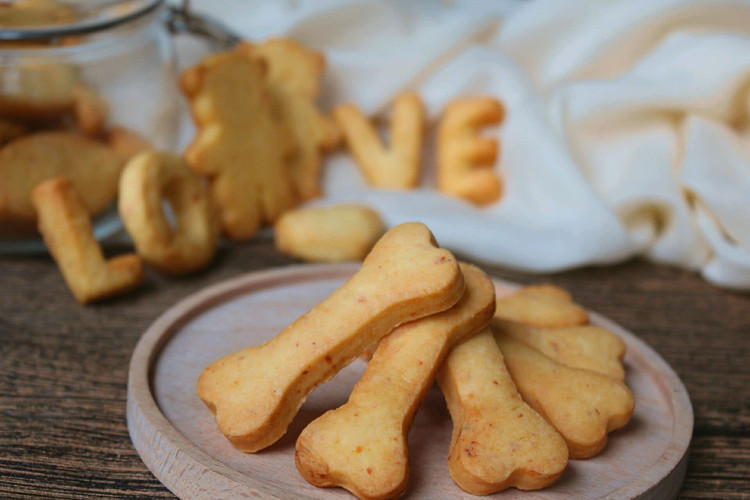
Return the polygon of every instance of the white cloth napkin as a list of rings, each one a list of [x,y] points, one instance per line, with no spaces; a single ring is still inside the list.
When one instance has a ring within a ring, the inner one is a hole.
[[[194,1],[196,10],[207,11],[250,39],[287,34],[324,52],[329,60],[323,104],[353,101],[371,115],[385,112],[396,95],[408,88],[418,89],[425,99],[431,124],[435,124],[447,102],[460,95],[494,95],[505,103],[509,117],[499,129],[486,131],[502,141],[502,156],[495,168],[504,181],[505,191],[500,201],[483,209],[435,191],[434,137],[427,138],[422,187],[414,191],[381,191],[367,187],[350,154],[333,154],[325,164],[323,204],[345,201],[365,202],[379,209],[390,226],[410,219],[426,222],[442,245],[473,259],[527,271],[551,272],[589,264],[610,264],[638,255],[662,263],[699,271],[707,280],[722,287],[750,290],[750,0],[599,0],[471,1],[268,1]]]

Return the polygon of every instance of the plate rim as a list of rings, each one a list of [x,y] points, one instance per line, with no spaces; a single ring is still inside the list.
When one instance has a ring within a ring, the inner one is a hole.
[[[152,381],[156,361],[163,348],[183,326],[207,310],[238,295],[238,292],[249,293],[271,280],[277,285],[289,281],[307,281],[311,279],[347,279],[360,268],[361,263],[342,263],[338,264],[298,264],[253,271],[213,284],[178,301],[161,314],[144,332],[137,343],[130,360],[127,393],[127,423],[131,440],[142,461],[164,486],[182,498],[203,498],[201,483],[207,483],[214,496],[217,489],[250,498],[307,499],[311,498],[292,491],[281,491],[260,480],[239,472],[213,457],[186,438],[164,415],[154,397]],[[666,498],[676,496],[683,483],[694,423],[693,409],[687,390],[677,374],[667,362],[642,339],[603,315],[589,310],[591,317],[598,324],[628,338],[660,373],[671,390],[668,400],[671,405],[675,419],[670,440],[653,467],[633,481],[621,486],[609,494],[607,498]],[[516,289],[524,285],[496,277],[490,276],[494,284]],[[182,464],[178,474],[159,474],[166,465]],[[187,479],[197,473],[194,483]],[[236,486],[242,486],[245,491],[237,492]],[[180,480],[172,480],[173,475]]]

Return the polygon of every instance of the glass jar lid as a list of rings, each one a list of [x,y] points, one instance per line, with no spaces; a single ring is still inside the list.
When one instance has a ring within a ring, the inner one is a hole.
[[[61,37],[87,34],[111,28],[131,21],[154,11],[163,4],[165,0],[17,0],[12,2],[0,1],[0,41],[9,41],[48,40]]]

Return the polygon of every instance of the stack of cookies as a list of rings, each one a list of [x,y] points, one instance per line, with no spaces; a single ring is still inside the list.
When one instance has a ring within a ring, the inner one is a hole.
[[[477,267],[459,262],[449,252],[439,247],[429,230],[420,223],[405,223],[385,233],[365,259],[362,268],[347,283],[268,342],[229,355],[208,366],[198,380],[197,393],[215,416],[219,429],[239,451],[254,453],[275,443],[284,433],[309,393],[363,353],[374,351],[365,372],[344,406],[330,410],[309,424],[297,438],[295,459],[299,473],[315,486],[341,486],[362,499],[397,498],[407,490],[409,477],[408,434],[415,414],[435,379],[440,382],[454,426],[447,468],[456,483],[467,492],[482,495],[512,487],[535,490],[552,484],[563,472],[570,458],[589,458],[604,449],[608,433],[627,424],[634,409],[634,398],[623,382],[624,343],[610,332],[588,325],[588,315],[564,290],[550,286],[527,287],[510,296],[496,299],[493,282]]]

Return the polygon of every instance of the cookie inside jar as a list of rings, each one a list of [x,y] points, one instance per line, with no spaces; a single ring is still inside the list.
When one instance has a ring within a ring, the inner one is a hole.
[[[0,243],[38,239],[36,215],[27,210],[30,201],[17,193],[28,191],[28,182],[44,181],[51,177],[74,178],[80,192],[95,191],[108,194],[108,200],[88,206],[95,225],[98,218],[117,213],[114,207],[120,170],[131,156],[147,148],[175,150],[180,133],[180,104],[175,85],[176,71],[172,41],[164,21],[166,8],[164,0],[88,0],[19,0],[0,3]],[[97,157],[109,159],[104,166],[91,165],[91,150],[101,150]],[[48,147],[50,135],[54,136],[55,148]]]

